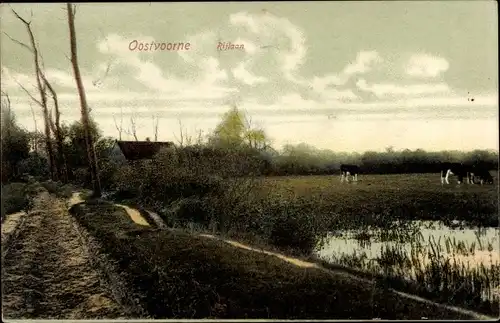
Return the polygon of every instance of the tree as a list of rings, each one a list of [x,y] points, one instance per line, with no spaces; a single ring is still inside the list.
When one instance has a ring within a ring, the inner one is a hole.
[[[130,122],[129,129],[130,130],[126,131],[128,135],[133,136],[136,142],[137,140],[138,142],[137,131],[137,127],[136,118],[133,114],[130,118]]]
[[[40,74],[51,95],[54,103],[55,121],[52,118],[51,113],[49,118],[52,131],[55,134],[57,151],[57,166],[60,180],[61,178],[64,183],[68,182],[68,177],[66,157],[64,153],[63,144],[63,137],[61,132],[60,117],[60,113],[58,101],[57,94],[52,86],[43,73]]]
[[[81,121],[75,121],[69,125],[63,125],[61,130],[63,138],[65,155],[67,156],[67,160],[68,168],[72,170],[84,167],[88,167],[88,160],[82,158],[81,156],[87,156],[87,147],[85,137],[85,128]],[[90,132],[96,146],[102,135],[96,122],[90,118],[89,120]]]
[[[30,39],[30,46],[12,38],[7,35],[10,39],[28,50],[33,54],[37,86],[40,96],[40,100],[38,100],[33,96],[30,93],[24,86],[18,83],[23,90],[42,108],[45,130],[45,144],[49,161],[49,165],[51,177],[54,180],[56,172],[56,166],[51,138],[51,132],[49,118],[49,114],[47,106],[47,95],[46,90],[48,82],[44,82],[45,78],[42,71],[40,59],[41,57],[38,50],[33,32],[31,28],[31,21],[28,21],[21,17],[17,12],[12,9],[12,11],[17,18],[25,25]]]
[[[113,115],[113,119],[115,124],[115,126],[118,132],[120,142],[122,140],[123,126],[123,110],[124,109],[120,108],[120,121],[119,125],[116,119],[115,115]]]
[[[158,133],[159,121],[159,117],[156,115],[152,117],[153,125],[154,139],[155,143],[158,139]]]
[[[245,130],[244,116],[235,105],[229,111],[224,114],[221,121],[217,126],[209,140],[209,143],[214,146],[221,148],[235,148],[241,146],[243,142],[243,138]]]
[[[90,121],[88,107],[86,99],[86,96],[79,68],[77,54],[77,41],[74,21],[75,17],[75,8],[69,3],[67,3],[68,21],[70,37],[71,57],[72,65],[80,99],[81,113],[81,120],[85,134],[85,139],[89,169],[90,172],[93,190],[93,194],[96,198],[101,196],[101,188],[98,171],[98,168],[94,144],[90,128]]]
[[[256,150],[263,150],[269,148],[269,140],[264,130],[253,127],[251,119],[245,115],[245,113],[239,110],[236,105],[233,105],[231,109],[222,116],[222,120],[217,126],[213,133],[209,138],[209,144],[221,148],[250,148]]]
[[[6,93],[2,92],[2,96],[5,98],[2,102],[1,107],[1,144],[2,170],[2,183],[18,176],[18,164],[29,156],[30,144],[30,140],[28,132],[23,129],[17,124],[15,116],[11,109],[10,100]]]

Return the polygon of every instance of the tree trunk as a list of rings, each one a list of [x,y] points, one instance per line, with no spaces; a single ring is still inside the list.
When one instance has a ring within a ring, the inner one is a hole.
[[[41,75],[39,57],[38,51],[34,37],[29,23],[23,21],[26,25],[29,34],[30,40],[32,46],[34,59],[36,76],[37,86],[40,93],[42,109],[44,121],[45,138],[47,154],[48,154],[50,174],[52,179],[54,180],[56,175],[55,166],[55,162],[54,153],[51,140],[51,135],[47,105],[47,99],[45,90],[41,80]]]
[[[57,95],[55,91],[43,74],[41,75],[46,85],[51,93],[54,102],[55,116],[55,122],[53,131],[55,135],[56,139],[57,151],[57,162],[59,173],[59,177],[64,183],[68,183],[68,177],[66,157],[64,151],[63,140],[62,133],[60,125],[60,114]],[[50,121],[52,122],[52,118]]]
[[[84,129],[87,154],[94,196],[99,198],[101,195],[101,187],[98,172],[97,160],[94,148],[94,144],[90,127],[90,123],[87,102],[83,84],[78,64],[77,53],[77,43],[74,22],[74,12],[71,4],[67,3],[69,31],[70,33],[71,57],[72,65],[80,99],[81,111],[81,118]]]

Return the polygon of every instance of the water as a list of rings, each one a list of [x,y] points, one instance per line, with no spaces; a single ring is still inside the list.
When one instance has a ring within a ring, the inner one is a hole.
[[[398,254],[402,254],[409,259],[418,259],[418,263],[413,261],[410,269],[402,270],[399,274],[411,279],[415,277],[416,267],[424,268],[430,262],[429,255],[437,254],[444,259],[449,259],[451,263],[470,269],[478,268],[484,272],[500,264],[500,249],[499,228],[461,228],[459,222],[453,223],[453,227],[449,227],[437,221],[413,221],[410,225],[406,224],[396,225],[390,230],[381,231],[373,230],[358,230],[331,232],[324,240],[316,254],[322,259],[332,263],[353,266],[370,271],[374,270],[373,264],[377,262],[386,250],[398,250]],[[500,282],[496,280],[491,287],[495,298],[499,296]],[[403,267],[396,259],[393,267]],[[358,260],[348,263],[346,259],[354,259]]]

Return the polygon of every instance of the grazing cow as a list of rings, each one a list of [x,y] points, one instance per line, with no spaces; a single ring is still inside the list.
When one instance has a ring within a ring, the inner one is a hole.
[[[474,165],[472,169],[471,174],[472,182],[475,183],[477,178],[482,186],[484,183],[489,184],[493,184],[493,178],[487,168],[483,166],[478,165]]]
[[[471,175],[473,172],[473,166],[465,165],[461,163],[450,163],[446,162],[441,164],[441,171],[440,169],[441,177],[441,183],[444,184],[444,183],[449,184],[449,180],[448,179],[450,175],[456,175],[458,178],[458,184],[461,184],[465,176],[467,184],[473,183],[473,179]]]
[[[351,165],[343,164],[340,166],[341,176],[341,182],[343,182],[345,178],[348,183],[349,181],[349,177],[350,175],[353,179],[353,181],[357,182],[357,177],[359,173],[359,166],[355,165]]]

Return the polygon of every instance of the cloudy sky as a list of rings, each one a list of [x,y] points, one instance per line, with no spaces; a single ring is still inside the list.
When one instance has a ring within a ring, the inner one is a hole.
[[[286,143],[306,142],[317,147],[341,151],[382,150],[386,147],[433,150],[498,149],[498,34],[497,3],[493,1],[331,2],[168,3],[78,4],[76,19],[79,61],[92,114],[106,135],[117,137],[115,121],[123,117],[123,127],[128,129],[131,116],[135,118],[140,138],[153,137],[153,116],[159,116],[159,140],[174,140],[179,133],[179,119],[189,133],[212,130],[232,102],[250,115],[254,125],[265,129],[277,148]],[[67,18],[64,4],[9,4],[22,16],[31,21],[43,58],[47,75],[56,87],[61,101],[63,122],[79,119],[78,98],[70,62]],[[8,92],[19,121],[28,129],[34,129],[29,100],[16,83],[24,83],[30,90],[34,89],[34,69],[31,54],[1,33],[2,90]],[[27,43],[29,38],[23,24],[15,18],[8,5],[1,5],[1,30],[11,37]],[[161,50],[145,51],[129,50],[139,44],[190,42],[189,50],[173,51]],[[217,51],[218,40],[243,45],[244,49]]]

